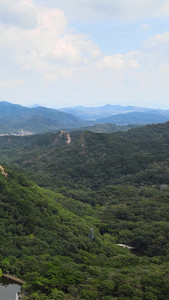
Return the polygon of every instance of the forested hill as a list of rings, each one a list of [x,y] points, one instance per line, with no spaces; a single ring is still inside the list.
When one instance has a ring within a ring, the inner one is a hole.
[[[168,175],[169,145],[169,122],[163,124],[151,125],[140,128],[136,128],[126,132],[107,134],[100,134],[89,132],[72,132],[69,134],[64,132],[60,132],[53,134],[38,135],[26,137],[0,137],[0,153],[3,160],[7,162],[15,163],[30,172],[32,178],[39,184],[43,186],[49,187],[73,186],[79,184],[94,189],[98,189],[103,186],[110,184],[125,182],[136,184],[158,184],[169,183]]]
[[[44,132],[55,131],[66,128],[66,130],[83,126],[87,124],[87,122],[81,120],[81,119],[67,113],[64,113],[57,110],[39,106],[38,107],[28,108],[20,105],[12,104],[8,102],[2,101],[0,104],[0,133],[18,133],[22,132],[29,133],[37,133]]]
[[[169,219],[168,208],[168,189],[164,191],[159,191],[155,189],[140,189],[127,186],[120,187],[114,186],[105,187],[97,193],[92,193],[98,204],[95,208],[90,205],[41,188],[37,186],[22,174],[10,169],[5,165],[0,165],[0,268],[5,272],[7,271],[26,280],[23,288],[25,295],[22,300],[88,300],[120,300],[124,299],[139,300],[164,300],[168,299],[168,257],[169,253],[168,236],[169,229],[168,224]],[[136,256],[115,244],[124,243],[139,247],[147,256]],[[82,197],[85,203],[85,189]]]
[[[128,106],[128,107],[115,106],[107,105],[103,107],[93,108],[84,108],[82,107],[77,109],[66,109],[62,111],[54,109],[38,106],[32,107],[30,108],[15,104],[3,101],[0,101],[0,134],[6,135],[11,134],[26,135],[49,132],[55,132],[59,130],[66,130],[68,131],[80,128],[87,130],[83,127],[90,126],[88,130],[103,132],[111,132],[119,130],[126,130],[131,128],[131,126],[136,126],[144,124],[161,123],[165,122],[169,120],[169,111],[155,110]],[[123,125],[121,127],[117,125]]]
[[[83,295],[94,295],[94,299],[99,299],[113,292],[115,285],[110,281],[112,268],[119,268],[115,260],[121,255],[125,255],[128,261],[133,259],[132,255],[114,244],[110,235],[104,238],[99,232],[99,227],[94,225],[94,222],[99,224],[99,220],[92,218],[94,211],[91,207],[58,194],[40,188],[21,174],[15,171],[11,171],[8,167],[0,166],[0,237],[1,241],[0,246],[0,266],[4,272],[9,271],[16,276],[24,278],[27,282],[24,287],[31,295],[23,299],[45,300],[68,299],[85,299]],[[94,226],[94,231],[90,238],[90,231],[92,226]],[[117,289],[118,287],[118,277],[117,279]],[[106,286],[109,285],[108,291]]]
[[[158,111],[156,112],[132,112],[121,114],[111,116],[99,119],[97,119],[97,122],[102,123],[111,123],[119,125],[123,125],[136,124],[138,125],[162,123],[167,122],[169,119],[169,117],[166,115],[158,112]]]
[[[121,131],[126,131],[131,129],[134,128],[138,127],[138,125],[132,125],[134,124],[128,125],[119,125],[107,123],[99,123],[97,124],[88,126],[79,128],[78,130],[85,131],[90,131],[98,133],[111,133]]]
[[[169,189],[167,185],[160,186],[161,183],[168,183],[169,165],[169,123],[133,129],[127,132],[108,134],[98,134],[90,132],[75,132],[67,133],[62,131],[54,134],[36,135],[25,137],[0,137],[0,268],[26,280],[23,289],[25,293],[23,300],[157,300],[169,300],[168,270],[169,266]],[[135,247],[141,251],[137,256],[115,244],[125,244]],[[50,187],[53,191],[42,188],[35,184],[32,179],[43,186]],[[23,173],[28,175],[29,179]]]

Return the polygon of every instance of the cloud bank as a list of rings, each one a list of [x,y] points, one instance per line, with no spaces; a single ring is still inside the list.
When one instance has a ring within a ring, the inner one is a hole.
[[[66,14],[70,7],[65,8],[67,1],[62,0],[62,4],[58,1],[45,2],[27,0],[17,0],[14,2],[7,0],[0,0],[0,66],[3,71],[0,77],[0,89],[5,89],[29,85],[28,81],[28,77],[37,77],[42,89],[55,91],[59,85],[63,87],[66,85],[71,91],[76,88],[84,90],[84,98],[89,92],[93,96],[92,88],[98,90],[98,94],[103,95],[104,90],[107,97],[109,90],[113,93],[114,97],[129,99],[129,96],[136,97],[138,94],[140,99],[147,90],[152,100],[158,82],[159,87],[167,89],[166,83],[169,70],[168,63],[169,31],[163,32],[145,40],[143,44],[139,49],[124,53],[112,53],[110,49],[105,55],[101,50],[95,41],[86,36],[82,33],[77,33],[75,29],[70,26],[70,21]],[[119,17],[124,19],[125,21],[137,19],[149,16],[159,16],[169,15],[169,1],[163,0],[141,0],[143,1],[129,0],[118,1],[107,0],[103,1],[81,0],[80,5],[78,0],[72,0],[70,10],[76,8],[75,11],[78,16],[85,15],[106,18],[112,18]]]

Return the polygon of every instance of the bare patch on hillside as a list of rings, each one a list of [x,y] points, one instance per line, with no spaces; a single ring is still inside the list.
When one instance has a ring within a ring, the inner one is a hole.
[[[66,131],[61,130],[59,135],[59,138],[57,137],[55,138],[54,142],[59,142],[59,139],[60,138],[65,137],[66,137],[66,143],[69,144],[71,143],[71,138],[70,134],[65,132]]]
[[[66,134],[67,140],[67,144],[70,144],[71,142],[71,137],[69,133]]]
[[[0,170],[2,174],[3,175],[7,178],[8,177],[8,173],[7,172],[6,173],[4,169],[0,164]]]

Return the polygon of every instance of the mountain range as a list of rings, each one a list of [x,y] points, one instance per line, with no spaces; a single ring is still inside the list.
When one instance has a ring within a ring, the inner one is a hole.
[[[77,129],[101,132],[110,132],[127,130],[136,125],[141,125],[157,123],[163,123],[169,120],[169,111],[159,110],[155,110],[147,108],[142,108],[131,106],[124,107],[119,105],[106,105],[101,107],[91,108],[84,107],[66,108],[61,110],[42,107],[37,105],[28,108],[23,106],[3,101],[0,104],[0,134],[29,134],[51,132],[55,132],[59,130],[64,130],[69,131],[73,129]],[[127,127],[123,128],[116,125],[122,125]],[[110,125],[105,126],[108,122]],[[113,123],[113,129],[111,125]]]
[[[169,112],[168,110],[164,110],[148,108],[134,106],[130,106],[112,105],[108,104],[104,106],[94,107],[86,107],[82,106],[72,107],[62,108],[58,110],[68,113],[85,120],[91,120],[96,121],[96,119],[98,124],[104,117],[107,123],[107,119],[105,118],[115,116],[113,115],[123,114],[124,119],[125,118],[125,114],[132,113],[136,113],[134,112],[140,113],[155,114],[169,117]]]
[[[137,112],[132,112],[120,114],[118,114],[111,116],[103,118],[96,120],[100,123],[111,123],[119,125],[129,125],[134,124],[141,125],[157,123],[163,123],[168,121],[169,119],[169,113],[166,112],[166,115],[158,111],[144,112],[139,112],[135,111]]]
[[[40,132],[56,131],[60,129],[71,129],[86,125],[86,123],[80,119],[74,116],[57,110],[39,106],[38,107],[28,108],[20,105],[12,104],[8,102],[0,102],[0,132],[3,133],[9,132],[11,133],[15,133],[23,131],[34,133]]]

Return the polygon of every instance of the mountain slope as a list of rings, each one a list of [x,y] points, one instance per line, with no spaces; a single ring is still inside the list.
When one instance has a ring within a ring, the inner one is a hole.
[[[94,107],[89,107],[79,106],[75,107],[61,108],[60,110],[64,112],[69,113],[76,116],[82,118],[80,119],[96,120],[98,119],[107,117],[118,114],[133,112],[146,112],[148,113],[153,112],[157,112],[162,113],[160,114],[167,113],[168,115],[167,111],[157,110],[149,108],[145,108],[133,106],[129,106],[113,105],[108,104],[104,106]]]
[[[71,206],[74,200],[69,200],[61,195],[52,193],[53,192],[41,189],[34,184],[21,174],[1,166],[0,175],[0,185],[1,189],[0,198],[0,236],[1,240],[0,249],[0,266],[3,270],[3,272],[8,271],[24,278],[28,282],[25,287],[28,291],[33,293],[37,291],[36,300],[40,292],[41,294],[38,299],[44,299],[45,293],[51,300],[57,299],[54,296],[54,289],[62,298],[68,294],[68,299],[72,298],[67,288],[71,286],[74,290],[79,285],[78,290],[75,294],[80,293],[80,285],[83,284],[84,292],[93,286],[92,281],[94,278],[92,274],[94,268],[98,266],[101,273],[103,272],[99,266],[101,259],[96,255],[105,253],[107,262],[109,265],[109,259],[103,246],[101,251],[102,238],[98,231],[97,227],[94,228],[95,234],[94,242],[88,237],[92,223],[91,224],[90,218],[87,220],[63,208],[61,203],[66,201],[69,207],[69,201]],[[79,203],[79,207],[83,210],[83,215],[85,215],[85,210],[88,207]],[[117,250],[117,246],[114,246],[110,239],[112,246],[111,254],[116,256],[113,249]],[[100,291],[96,289],[98,299],[101,299]],[[77,200],[74,210],[78,211],[77,204]],[[88,282],[90,277],[91,284]],[[121,249],[119,252],[124,253]]]
[[[133,183],[140,183],[144,177],[143,182],[149,182],[150,174],[153,175],[153,170],[157,169],[156,176],[152,176],[151,180],[151,184],[156,184],[169,183],[169,177],[167,176],[169,153],[169,122],[163,124],[151,125],[133,129],[129,131],[109,134],[86,132],[71,132],[69,136],[66,132],[60,132],[53,134],[47,134],[21,138],[17,137],[0,137],[0,154],[2,159],[12,163],[16,163],[29,172],[31,177],[40,185],[54,188],[64,186],[74,187],[77,185],[82,185],[94,189],[98,189],[106,185],[110,185],[114,183],[120,183],[123,177]],[[159,168],[163,164],[166,168]],[[142,175],[138,172],[142,172]]]
[[[0,249],[0,266],[4,272],[8,271],[26,280],[23,289],[26,294],[22,298],[26,300],[66,300],[91,299],[95,300],[110,299],[120,299],[124,296],[134,300],[140,294],[142,299],[150,299],[149,286],[152,298],[157,292],[160,299],[166,299],[166,292],[168,288],[168,258],[164,256],[168,250],[167,242],[168,224],[168,214],[163,215],[163,222],[159,221],[151,225],[148,214],[139,215],[137,209],[143,209],[143,203],[147,202],[147,209],[152,212],[152,201],[157,201],[156,218],[167,206],[167,198],[163,192],[163,208],[159,201],[155,200],[156,194],[152,195],[153,199],[149,201],[146,197],[146,191],[141,194],[139,190],[125,187],[121,189],[113,186],[99,192],[103,198],[104,206],[93,209],[90,205],[84,204],[56,193],[40,188],[30,181],[22,174],[10,169],[6,166],[0,168],[0,236],[1,240]],[[157,254],[159,250],[159,244],[164,249],[163,256],[149,258],[145,256],[138,257],[132,254],[128,250],[118,246],[114,243],[126,240],[137,243],[145,249],[147,244],[151,246],[150,241],[155,243],[156,248],[149,248]],[[132,204],[131,197],[138,197],[137,208]],[[128,217],[128,221],[124,221],[124,209]],[[135,225],[132,235],[128,229]],[[123,205],[121,205],[122,198],[124,199]],[[153,240],[155,233],[157,237]],[[158,236],[160,233],[160,241]],[[124,225],[126,230],[123,230]]]
[[[78,130],[85,131],[90,131],[98,133],[111,133],[119,131],[126,131],[131,129],[137,127],[137,125],[125,125],[127,126],[112,124],[108,123],[100,124],[99,123],[97,124],[88,126],[79,128]]]
[[[168,121],[169,120],[169,116],[166,116],[160,113],[152,112],[131,112],[129,113],[119,114],[112,116],[111,116],[104,118],[98,119],[97,122],[102,123],[109,123],[121,125],[135,124],[140,125],[158,123],[163,123]]]
[[[99,186],[106,182],[110,183],[112,178],[120,173],[119,164],[121,165],[121,157],[124,156],[124,160],[129,162],[128,153],[132,153],[133,149],[133,145],[128,141],[118,135],[114,136],[103,134],[97,134],[90,132],[73,132],[70,134],[71,142],[69,145],[67,142],[67,133],[48,134],[40,136],[18,139],[20,138],[12,137],[0,138],[1,144],[1,156],[12,157],[12,161],[20,165],[29,171],[36,170],[36,172],[32,177],[41,180],[40,184],[61,186],[64,180],[64,185],[77,183],[81,183],[85,185]]]
[[[50,109],[43,107],[28,108],[20,105],[17,105],[6,102],[0,102],[0,122],[3,126],[7,126],[8,132],[12,132],[28,131],[34,133],[40,132],[55,131],[66,128],[66,129],[70,129],[75,128],[86,125],[86,123],[78,118],[69,114],[65,113],[59,111],[54,109]],[[4,127],[0,127],[2,133]],[[4,128],[4,133],[6,133],[5,130]]]
[[[38,106],[30,108],[17,105],[2,101],[0,104],[0,134],[16,134],[20,133],[25,134],[38,133],[51,132],[55,132],[59,130],[70,130],[80,128],[86,126],[94,125],[100,123],[112,123],[117,125],[135,124],[139,125],[144,124],[165,122],[169,120],[169,116],[168,111],[153,110],[149,109],[133,107],[127,106],[127,107],[107,105],[103,107],[93,108],[89,108],[79,107],[76,109],[65,109],[64,112],[57,110]],[[109,117],[99,119],[102,116],[107,116]],[[119,111],[124,113],[120,114],[117,114]],[[111,129],[107,129],[111,132],[114,131]],[[94,120],[87,121],[89,118]],[[104,132],[101,128],[99,131]],[[138,113],[136,110],[142,111]],[[129,111],[133,111],[129,113],[125,113]],[[78,118],[79,115],[82,119]]]
[[[112,134],[97,134],[90,132],[73,132],[69,135],[63,131],[53,134],[37,135],[25,137],[0,137],[0,266],[4,272],[8,270],[13,274],[24,278],[26,282],[24,289],[27,293],[22,300],[80,300],[89,299],[96,300],[123,299],[140,300],[157,299],[164,300],[169,299],[168,294],[169,219],[168,196],[169,189],[167,186],[161,191],[157,185],[152,187],[154,178],[150,180],[149,187],[145,186],[134,187],[128,184],[125,176],[137,176],[139,172],[145,171],[150,165],[164,163],[169,159],[169,122],[165,124],[152,125]],[[36,178],[37,182],[42,180],[44,185],[51,186],[54,190],[58,185],[60,193],[56,193],[40,188],[15,169],[19,166],[30,171],[29,175],[31,179]],[[137,256],[115,244],[125,244],[139,248],[142,252]],[[122,174],[125,184],[112,186],[113,180],[121,179]],[[5,159],[13,165],[13,171],[2,163]],[[91,190],[88,186],[95,188],[99,191]],[[91,202],[93,207],[85,202]]]

